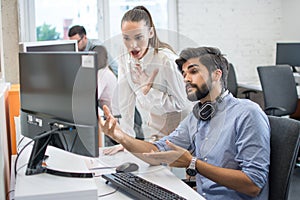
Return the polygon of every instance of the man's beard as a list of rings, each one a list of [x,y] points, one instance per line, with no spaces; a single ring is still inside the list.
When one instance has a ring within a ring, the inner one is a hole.
[[[189,93],[187,91],[187,98],[191,101],[198,101],[203,98],[207,96],[209,93],[211,87],[210,87],[206,84],[205,83],[203,84],[202,85],[200,89],[197,85],[191,84],[190,85],[191,87],[196,88],[196,91]]]

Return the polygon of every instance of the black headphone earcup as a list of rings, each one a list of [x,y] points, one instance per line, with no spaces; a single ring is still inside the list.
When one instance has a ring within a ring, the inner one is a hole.
[[[225,96],[226,96],[230,93],[229,92],[228,90],[225,90],[221,95],[217,97],[215,102],[206,102],[203,104],[200,102],[194,105],[193,109],[193,113],[195,117],[199,120],[208,120],[212,118],[214,116],[217,109],[217,104],[222,102]]]
[[[196,118],[200,120],[207,120],[211,119],[214,115],[216,110],[216,106],[215,104],[210,102],[207,102],[203,104],[199,103],[195,104],[193,108],[193,113]]]

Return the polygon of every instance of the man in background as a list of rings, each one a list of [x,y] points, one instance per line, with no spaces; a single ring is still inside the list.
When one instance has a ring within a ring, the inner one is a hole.
[[[78,50],[81,51],[91,51],[98,45],[103,45],[101,41],[94,39],[88,39],[85,28],[84,27],[79,25],[75,25],[69,29],[68,36],[70,40],[77,40],[78,46]],[[109,53],[108,56],[108,63],[110,67],[116,76],[117,76],[118,72],[118,66],[116,61],[112,59],[112,58]]]

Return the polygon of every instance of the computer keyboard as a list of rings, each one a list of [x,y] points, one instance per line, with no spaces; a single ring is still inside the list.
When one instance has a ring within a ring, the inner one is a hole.
[[[175,200],[182,200],[186,199],[166,189],[148,181],[138,176],[131,173],[112,173],[110,174],[103,174],[102,177],[113,184],[114,185],[134,196],[135,198],[140,199],[147,200],[145,199],[157,200],[155,199],[168,200],[170,199]]]

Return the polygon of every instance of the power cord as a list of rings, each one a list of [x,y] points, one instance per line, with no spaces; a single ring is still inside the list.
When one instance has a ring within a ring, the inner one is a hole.
[[[17,163],[20,156],[26,147],[30,145],[34,140],[29,141],[25,146],[24,144],[24,146],[17,155],[14,165],[14,171],[15,173],[14,172],[15,178],[16,180],[17,176]]]
[[[34,137],[34,138],[25,145],[24,146],[17,155],[14,165],[15,179],[17,178],[17,163],[19,158],[22,153],[26,148],[27,147],[34,141],[41,138],[50,135],[48,134],[52,134],[52,133],[57,131],[58,130],[60,129],[58,128],[45,132],[43,132]]]
[[[119,190],[119,188],[118,186],[115,190],[109,193],[101,195],[98,195],[98,198],[101,197],[99,198],[103,197],[114,194],[115,193]]]

